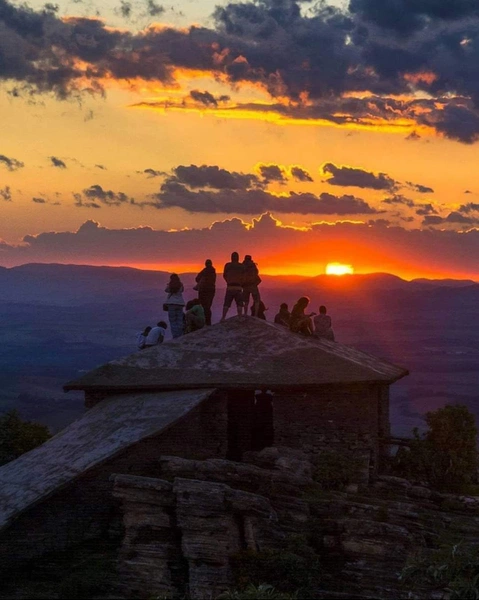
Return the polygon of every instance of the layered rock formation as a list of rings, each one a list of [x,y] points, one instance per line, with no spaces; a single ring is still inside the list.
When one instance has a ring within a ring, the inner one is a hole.
[[[378,477],[372,485],[350,485],[347,492],[322,492],[314,480],[314,466],[305,455],[290,449],[269,448],[257,453],[248,453],[243,463],[221,460],[194,461],[175,457],[161,457],[157,478],[114,475],[114,495],[122,501],[125,530],[119,565],[122,592],[129,598],[147,598],[157,594],[190,594],[192,599],[214,598],[222,591],[236,584],[231,560],[245,549],[260,554],[284,547],[292,536],[303,541],[322,563],[324,570],[315,590],[317,598],[407,598],[409,593],[399,582],[398,575],[410,554],[417,550],[434,548],[444,536],[473,540],[479,539],[479,499],[442,494],[395,477]],[[415,590],[416,598],[430,598],[429,590]]]

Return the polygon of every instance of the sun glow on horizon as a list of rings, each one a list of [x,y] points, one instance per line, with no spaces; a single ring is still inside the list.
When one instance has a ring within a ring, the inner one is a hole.
[[[354,273],[354,269],[351,265],[338,263],[334,262],[335,263],[329,263],[326,265],[325,274],[330,275],[340,276]]]

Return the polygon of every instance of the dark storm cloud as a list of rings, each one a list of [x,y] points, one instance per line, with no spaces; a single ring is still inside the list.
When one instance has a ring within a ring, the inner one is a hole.
[[[378,212],[361,199],[350,195],[336,196],[326,193],[317,196],[313,194],[299,194],[290,192],[288,196],[277,196],[261,189],[224,189],[217,191],[206,190],[192,191],[184,185],[174,181],[166,181],[161,187],[160,192],[152,197],[157,201],[157,208],[162,209],[175,207],[180,208],[192,213],[211,213],[255,215],[270,211],[285,214],[348,215],[374,214]]]
[[[332,163],[325,163],[322,168],[322,173],[333,176],[326,180],[327,184],[346,187],[347,186],[353,186],[363,188],[368,188],[378,190],[395,190],[398,184],[386,174],[380,173],[376,175],[372,172],[368,172],[362,169],[342,166],[338,167]]]
[[[77,207],[100,208],[102,204],[106,206],[119,206],[125,204],[133,204],[136,202],[126,194],[122,192],[114,192],[111,190],[104,190],[100,185],[96,184],[84,189],[81,194],[77,193],[74,194],[75,204]]]
[[[444,223],[444,218],[436,215],[427,215],[429,216],[425,216],[422,222],[423,226],[439,225]]]
[[[446,137],[455,140],[468,144],[476,142],[479,138],[479,115],[477,110],[464,106],[447,105],[442,111],[437,113],[432,117],[426,116],[422,119],[425,124],[432,126]],[[478,74],[478,85],[479,83],[479,72]]]
[[[207,91],[192,90],[189,95],[194,100],[206,106],[212,106],[216,107],[219,103],[223,103],[230,100],[230,96],[226,95],[222,95],[215,97],[214,95]]]
[[[428,125],[441,135],[465,143],[474,143],[479,137],[479,15],[476,0],[416,0],[351,0],[350,13],[321,2],[304,11],[300,2],[292,0],[264,0],[254,3],[231,2],[215,10],[213,27],[152,27],[136,32],[110,28],[98,19],[82,17],[63,19],[52,9],[33,10],[26,5],[0,0],[0,79],[13,86],[12,97],[35,92],[52,92],[61,100],[83,90],[101,94],[103,81],[140,79],[174,85],[176,73],[184,69],[206,72],[237,89],[244,83],[259,85],[274,98],[289,98],[289,103],[279,102],[268,110],[299,117],[302,112],[309,118],[325,118],[336,123],[370,123],[370,112],[377,119],[385,118],[393,123],[399,119],[410,119],[413,124]],[[219,99],[200,91],[196,101],[213,110]],[[399,101],[394,98],[417,91],[429,94],[427,100]],[[347,98],[345,92],[369,92],[367,98]],[[150,14],[160,12],[161,7],[152,0],[147,5]],[[127,17],[131,3],[123,1]]]
[[[406,182],[406,185],[415,191],[422,194],[427,193],[434,193],[434,190],[430,187],[423,185],[419,184],[415,184],[411,182]]]
[[[5,186],[2,190],[2,188],[0,188],[0,198],[5,201],[11,202],[12,200],[11,190],[9,186]]]
[[[421,216],[433,215],[437,214],[437,210],[432,206],[433,205],[429,203],[427,204],[420,205],[420,209],[419,207],[416,211],[416,215]]]
[[[24,163],[16,159],[12,158],[10,158],[4,155],[0,155],[0,164],[4,165],[9,171],[14,171],[24,167]]]
[[[216,166],[200,165],[202,166],[192,165],[180,165],[173,169],[174,177],[170,178],[170,182],[176,182],[187,185],[192,188],[197,188],[208,187],[216,189],[223,189],[240,190],[259,186],[260,182],[256,175],[230,171]]]
[[[51,162],[54,167],[62,169],[66,169],[67,167],[66,163],[62,160],[54,156],[51,156],[49,157]]]
[[[132,10],[132,6],[131,3],[125,0],[121,0],[120,5],[118,9],[118,11],[123,18],[128,19],[131,17]]]
[[[146,10],[148,15],[154,17],[158,16],[164,12],[165,8],[161,5],[157,4],[154,0],[147,0],[146,5]]]
[[[395,194],[394,196],[383,199],[382,201],[384,204],[395,205],[403,205],[409,207],[407,208],[412,208],[416,206],[416,203],[412,200],[400,194]]]
[[[93,201],[85,200],[82,195],[83,194],[78,193],[74,193],[73,195],[75,200],[75,206],[81,208],[91,208],[100,209],[101,205]]]
[[[457,211],[453,211],[445,218],[445,222],[450,223],[455,223],[467,225],[475,225],[479,224],[479,219],[477,218],[464,216],[463,214]]]
[[[288,178],[284,168],[279,165],[271,164],[259,164],[257,168],[259,172],[265,183],[277,182],[278,183],[285,184]]]
[[[149,179],[150,178],[153,178],[163,176],[167,175],[166,174],[166,173],[162,171],[151,169],[153,168],[148,168],[141,171],[137,171],[137,173],[141,173],[147,175]]]
[[[464,204],[460,206],[458,210],[459,212],[468,214],[472,212],[479,211],[479,203],[474,203],[470,203]]]
[[[291,175],[295,180],[303,182],[313,182],[313,178],[311,176],[307,171],[302,168],[298,166],[294,166],[292,167],[291,168]]]
[[[383,28],[402,35],[408,35],[425,28],[432,20],[443,21],[453,21],[469,17],[477,17],[479,13],[479,7],[476,0],[412,0],[350,0],[349,7],[350,11],[359,15],[366,21],[375,24],[378,28]]]

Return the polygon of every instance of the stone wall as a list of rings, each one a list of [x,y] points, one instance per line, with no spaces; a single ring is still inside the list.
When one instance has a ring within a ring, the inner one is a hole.
[[[227,445],[226,432],[227,424],[226,403],[222,394],[218,393],[192,411],[184,418],[160,434],[144,440],[88,472],[65,489],[60,490],[21,515],[0,534],[0,572],[52,550],[59,550],[81,541],[107,535],[111,529],[117,530],[119,521],[118,507],[112,496],[111,473],[120,473],[147,476],[158,473],[158,463],[160,455],[172,453],[181,457],[205,459],[210,458],[225,458]]]
[[[321,392],[306,392],[302,394],[275,393],[273,402],[274,420],[274,445],[298,448],[311,455],[318,455],[323,450],[346,451],[368,455],[372,472],[377,470],[378,457],[379,411],[380,385],[355,385],[343,386],[325,386]],[[383,411],[382,428],[386,427],[384,420],[389,417],[387,397],[382,402]]]

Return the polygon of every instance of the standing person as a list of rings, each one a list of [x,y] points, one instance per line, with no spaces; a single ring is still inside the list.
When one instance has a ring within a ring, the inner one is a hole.
[[[243,266],[239,261],[239,255],[236,251],[231,254],[231,261],[225,264],[223,272],[223,277],[227,284],[221,321],[225,320],[228,311],[233,301],[236,303],[238,316],[241,316],[243,309],[243,291],[242,287],[243,283],[243,274],[244,270]]]
[[[285,303],[281,303],[279,312],[275,316],[274,323],[290,328],[290,323],[291,315],[288,309],[288,305]]]
[[[216,271],[212,264],[212,260],[208,259],[205,262],[205,266],[196,277],[195,280],[197,284],[196,288],[198,292],[198,298],[204,310],[206,325],[211,325],[211,308],[215,293]]]
[[[247,314],[250,295],[252,296],[253,304],[252,316],[258,316],[259,305],[260,301],[260,294],[257,286],[261,283],[261,279],[259,276],[258,267],[253,261],[251,255],[245,255],[243,263],[244,270],[243,277],[243,290],[244,314]]]
[[[178,275],[174,273],[170,275],[170,280],[165,290],[168,295],[164,304],[167,308],[170,325],[173,339],[179,337],[183,334],[184,324],[184,319],[183,308],[185,304],[182,294],[184,290],[184,287]]]
[[[151,326],[147,326],[143,331],[138,333],[137,336],[137,346],[140,350],[144,348],[145,347],[146,339],[151,330]]]
[[[163,321],[159,321],[156,326],[151,329],[146,338],[144,348],[149,347],[157,345],[162,343],[166,334],[167,324]]]
[[[316,313],[313,312],[307,315],[304,312],[310,301],[309,297],[301,297],[296,303],[291,313],[290,324],[290,330],[305,335],[312,335],[313,331],[313,324],[311,319]]]
[[[331,341],[335,341],[334,333],[332,329],[332,322],[331,317],[327,313],[327,308],[322,304],[319,308],[319,315],[314,316],[314,328],[315,326],[314,334],[316,337],[323,338],[327,339]]]

